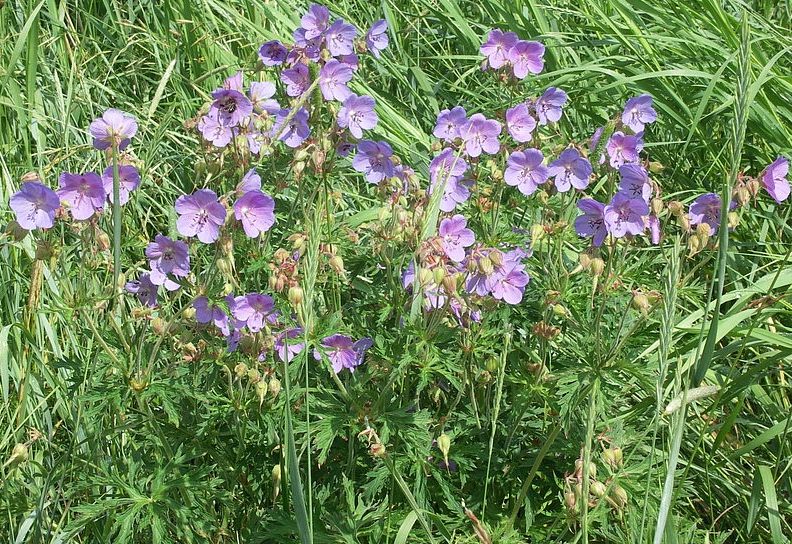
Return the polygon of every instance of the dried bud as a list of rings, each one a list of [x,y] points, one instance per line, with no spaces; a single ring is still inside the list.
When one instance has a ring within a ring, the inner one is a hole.
[[[459,274],[451,274],[445,276],[442,281],[442,284],[447,294],[451,295],[457,292]]]
[[[154,317],[151,322],[151,326],[154,333],[158,335],[163,335],[167,332],[168,328],[167,323],[163,319],[159,317]]]
[[[591,273],[596,277],[600,277],[603,273],[605,268],[605,264],[602,258],[596,257],[591,260],[590,267]]]
[[[697,236],[691,236],[688,240],[689,257],[698,253],[702,248],[702,244],[700,238]]]
[[[313,152],[312,157],[312,161],[316,170],[321,171],[325,161],[326,155],[324,151],[318,149]]]
[[[269,382],[268,387],[272,397],[275,398],[278,396],[281,390],[281,384],[278,379],[273,377]]]
[[[237,378],[241,379],[243,377],[247,374],[248,368],[246,364],[244,363],[240,363],[235,366],[234,371],[237,377]]]
[[[689,232],[691,227],[689,216],[685,214],[678,216],[678,221],[681,227],[685,232]]]
[[[276,500],[279,494],[281,485],[281,468],[280,464],[276,464],[273,468],[271,473],[273,488],[273,502]]]
[[[660,215],[663,209],[664,205],[662,199],[658,198],[653,198],[650,203],[651,212],[655,215]]]
[[[297,161],[293,164],[292,168],[295,177],[298,178],[301,176],[304,170],[306,165],[305,162],[301,161]]]
[[[760,184],[759,180],[755,179],[756,178],[751,178],[746,185],[751,195],[756,198],[761,188],[761,184]]]
[[[439,152],[442,148],[442,143],[438,140],[436,140],[432,142],[431,146],[431,150],[436,153],[437,152]]]
[[[634,292],[633,294],[632,305],[634,308],[640,311],[645,315],[647,315],[651,307],[650,303],[647,296],[640,292]]]
[[[585,270],[589,269],[590,265],[591,267],[592,259],[591,257],[588,253],[584,252],[579,255],[579,263],[581,267]]]
[[[36,172],[31,171],[26,173],[21,176],[20,181],[23,182],[41,182],[40,178]]]
[[[610,498],[611,498],[615,507],[619,509],[622,509],[626,507],[628,503],[628,496],[625,490],[619,485],[614,483],[611,488],[610,494]]]
[[[499,249],[494,249],[488,253],[488,257],[494,266],[498,267],[502,265],[503,261],[503,254]]]
[[[338,255],[332,255],[329,260],[329,265],[338,275],[345,276],[345,271],[343,259]]]
[[[381,457],[385,456],[386,452],[385,446],[380,443],[375,443],[370,445],[370,454],[375,457]]]
[[[132,309],[130,314],[132,318],[136,320],[148,318],[152,313],[152,308],[148,307],[137,306]]]
[[[566,508],[571,512],[576,512],[577,499],[576,495],[572,490],[568,490],[564,492],[564,500]]]
[[[218,242],[218,246],[221,254],[225,256],[229,256],[233,254],[234,250],[233,239],[231,235],[225,234],[220,237]],[[231,217],[233,215],[228,213],[227,217]]]
[[[298,285],[294,285],[289,288],[288,293],[288,299],[291,305],[295,307],[300,305],[303,301],[304,297],[303,289]]]
[[[735,212],[733,211],[728,213],[727,217],[728,227],[733,229],[737,227],[739,223],[739,215]]]
[[[481,256],[478,260],[478,267],[479,271],[482,275],[489,276],[494,272],[494,268],[493,263],[488,256]]]
[[[696,227],[696,235],[701,238],[703,243],[705,244],[712,233],[712,229],[709,224],[701,222]]]
[[[655,161],[651,161],[648,165],[648,170],[652,173],[659,173],[663,171],[664,170],[664,166],[659,162]]]
[[[255,388],[256,394],[259,400],[259,405],[262,405],[268,391],[268,385],[267,381],[261,379],[255,383]]]
[[[599,498],[601,498],[605,496],[607,492],[607,488],[604,483],[594,479],[590,486],[590,490],[593,495]]]
[[[684,204],[679,201],[675,200],[668,203],[668,209],[671,214],[678,217],[684,213]]]
[[[751,198],[751,194],[747,186],[741,185],[735,189],[734,194],[735,199],[740,206],[747,204]]]

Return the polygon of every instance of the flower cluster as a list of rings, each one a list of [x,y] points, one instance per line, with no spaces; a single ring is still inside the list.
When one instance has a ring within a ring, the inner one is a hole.
[[[539,42],[522,40],[513,32],[504,32],[498,29],[494,29],[489,32],[486,41],[482,44],[480,51],[486,58],[482,67],[496,70],[509,69],[514,77],[518,79],[524,79],[529,74],[538,74],[544,69],[544,58],[545,46]]]

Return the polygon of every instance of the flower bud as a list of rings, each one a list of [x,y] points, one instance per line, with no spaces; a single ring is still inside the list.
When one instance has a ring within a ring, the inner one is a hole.
[[[600,277],[603,273],[605,268],[605,264],[602,258],[596,257],[591,260],[590,267],[591,273],[596,277]]]
[[[255,388],[256,394],[259,400],[259,406],[262,405],[268,391],[268,385],[267,381],[261,379],[255,383]]]
[[[186,320],[192,321],[195,317],[196,313],[196,309],[194,307],[190,306],[183,311],[183,315]]]
[[[235,366],[234,371],[237,377],[241,379],[247,373],[248,369],[247,365],[244,363],[240,363]]]
[[[494,267],[492,262],[488,256],[481,256],[478,261],[478,267],[479,271],[482,275],[489,276],[494,272]]]
[[[658,198],[653,198],[650,203],[651,212],[655,215],[660,215],[663,209],[664,205],[662,199]]]
[[[345,271],[343,259],[338,255],[332,255],[329,260],[329,266],[338,274],[342,276],[345,275]]]
[[[675,200],[668,203],[668,208],[670,213],[675,216],[679,216],[684,213],[684,206],[682,202]]]
[[[597,468],[594,462],[589,462],[588,477],[592,478],[596,478],[597,472]],[[583,474],[582,473],[583,460],[579,458],[575,461],[576,472]]]
[[[701,240],[698,236],[691,236],[688,240],[689,257],[698,253],[702,249],[702,245]]]
[[[305,162],[301,161],[297,161],[293,164],[292,168],[295,177],[298,178],[301,176],[304,170],[306,165]]]
[[[737,187],[734,193],[735,199],[740,206],[747,204],[751,200],[751,195],[749,190],[747,186],[743,185]]]
[[[590,490],[593,495],[599,498],[601,498],[605,496],[607,492],[607,488],[606,488],[605,484],[595,479],[590,486]]]
[[[303,289],[298,285],[294,285],[289,288],[288,293],[288,299],[290,303],[294,307],[298,306],[303,302],[304,296]]]
[[[156,317],[152,319],[151,324],[152,329],[155,334],[160,336],[165,334],[168,330],[168,326],[166,322],[160,317]]]
[[[648,170],[652,173],[659,173],[663,171],[664,170],[664,166],[659,162],[655,161],[650,161],[648,165]]]
[[[588,253],[584,252],[579,255],[579,263],[581,267],[585,270],[589,269],[591,265],[592,261],[591,257]]]
[[[447,294],[451,295],[457,292],[458,282],[458,274],[451,274],[445,276],[442,281],[442,284]]]
[[[281,485],[281,468],[280,464],[276,464],[271,471],[271,475],[273,487],[273,502],[276,500],[279,494]]]
[[[497,372],[499,368],[499,360],[495,357],[489,357],[486,362],[485,367],[488,372],[493,373]]]
[[[145,319],[149,317],[152,313],[152,309],[149,307],[140,307],[140,306],[132,308],[130,316],[136,320],[141,319]]]
[[[504,175],[503,170],[497,167],[493,167],[491,171],[491,176],[494,181],[499,181],[503,180]]]
[[[546,233],[543,225],[537,223],[531,226],[530,231],[530,237],[533,244],[543,239]]]
[[[375,457],[384,457],[386,453],[386,450],[384,445],[380,443],[375,443],[370,446],[370,454]]]
[[[421,286],[424,287],[431,284],[433,280],[433,272],[426,268],[419,268],[418,279]]]
[[[554,315],[561,317],[565,317],[568,313],[566,309],[563,305],[559,304],[554,304],[552,307],[552,311]]]
[[[649,310],[651,307],[647,296],[640,292],[635,292],[632,300],[632,304],[634,308],[640,311],[645,315],[647,315]]]
[[[712,229],[709,224],[701,222],[696,227],[696,235],[701,238],[703,243],[705,244],[712,233]]]
[[[628,496],[625,490],[619,485],[614,483],[611,487],[610,496],[616,508],[621,509],[626,507],[628,503]]]
[[[35,172],[33,170],[22,175],[20,179],[21,182],[41,182],[39,175]]]
[[[446,276],[446,272],[443,266],[436,266],[432,272],[433,280],[436,285],[440,285]]]
[[[759,180],[755,179],[756,178],[751,178],[746,185],[751,195],[756,198],[761,188],[761,184],[760,184]]]
[[[678,217],[678,221],[681,227],[685,232],[689,232],[691,227],[689,216],[685,214],[683,214]]]
[[[281,390],[281,384],[278,379],[273,377],[269,382],[268,387],[272,397],[275,398],[278,396]]]
[[[499,249],[494,249],[488,253],[488,257],[489,259],[495,267],[501,266],[503,262],[503,254]]]
[[[739,223],[739,215],[735,212],[733,211],[728,213],[727,217],[728,227],[733,229],[737,227]]]
[[[451,441],[449,436],[444,433],[439,436],[437,440],[437,444],[439,449],[442,453],[447,465],[448,462],[448,456],[450,449],[451,445]]]
[[[17,443],[13,448],[10,456],[6,462],[4,463],[3,468],[8,467],[13,468],[20,464],[28,459],[28,454],[29,454],[27,445],[23,443]]]
[[[622,466],[623,456],[621,448],[617,447],[612,447],[604,450],[603,453],[603,458],[608,465],[615,470]]]
[[[576,512],[577,499],[576,495],[572,490],[568,490],[564,492],[564,500],[566,508],[571,512]]]

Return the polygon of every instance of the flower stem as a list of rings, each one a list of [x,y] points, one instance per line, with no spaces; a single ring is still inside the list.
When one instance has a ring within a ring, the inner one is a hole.
[[[121,268],[120,262],[121,258],[121,227],[120,180],[118,157],[118,145],[112,145],[113,192],[112,214],[113,232],[113,289],[116,296],[120,291],[118,286]]]

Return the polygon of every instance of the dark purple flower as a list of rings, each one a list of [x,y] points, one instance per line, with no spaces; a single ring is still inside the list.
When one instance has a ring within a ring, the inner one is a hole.
[[[466,113],[463,107],[456,105],[453,109],[443,109],[438,115],[436,125],[433,131],[433,135],[437,138],[447,141],[452,141],[460,136],[460,128],[467,120]]]
[[[152,283],[156,285],[166,285],[167,290],[176,290],[180,285],[169,280],[166,275],[171,274],[176,277],[184,277],[188,275],[190,270],[190,261],[188,247],[183,241],[175,240],[161,234],[157,234],[154,241],[149,244],[145,251],[151,270],[150,278]]]
[[[645,124],[653,123],[657,118],[656,112],[652,106],[652,95],[644,94],[639,96],[631,98],[626,102],[624,110],[621,117],[622,123],[629,127],[634,133],[643,132]]]
[[[536,101],[535,108],[540,125],[546,125],[550,123],[554,123],[559,121],[562,115],[562,109],[568,99],[567,93],[562,90],[555,87],[550,87]]]
[[[504,66],[510,60],[509,53],[512,48],[518,41],[518,36],[512,32],[504,32],[498,29],[493,29],[488,33],[487,40],[480,46],[480,53],[487,57],[488,64],[494,69],[498,69]]]
[[[355,342],[349,337],[339,334],[334,334],[323,339],[321,345],[325,354],[330,361],[333,369],[336,374],[345,368],[352,372],[362,363],[365,355],[365,351],[373,345],[372,339],[364,338]],[[314,357],[320,358],[319,352],[315,352]]]
[[[138,126],[136,120],[133,116],[115,108],[109,108],[101,116],[90,123],[89,131],[93,138],[93,145],[96,149],[105,150],[117,144],[118,150],[124,150],[128,145],[138,130]]]
[[[242,92],[230,89],[221,88],[216,90],[211,94],[214,99],[209,112],[216,111],[216,119],[225,126],[232,127],[240,125],[244,119],[248,117],[253,111],[253,107],[251,102]]]
[[[430,177],[433,186],[444,181],[453,179],[458,180],[464,175],[468,168],[468,163],[451,148],[446,148],[436,155],[430,163],[429,167]]]
[[[152,283],[148,273],[142,273],[138,280],[130,281],[125,284],[126,291],[136,294],[141,304],[151,307],[156,307],[157,303],[157,296],[158,286]]]
[[[258,190],[251,190],[246,193],[234,203],[233,208],[236,219],[241,221],[246,235],[251,238],[256,238],[262,233],[270,229],[275,222],[274,207],[274,201],[272,197]]]
[[[521,143],[530,141],[532,137],[532,133],[537,124],[530,112],[528,103],[521,103],[507,110],[505,117],[506,121],[507,130],[514,140]]]
[[[511,47],[508,52],[508,59],[512,66],[514,76],[519,79],[524,79],[529,73],[538,74],[543,70],[544,64],[543,57],[545,50],[544,45],[538,42],[520,40]]]
[[[625,193],[631,197],[641,199],[648,204],[652,195],[653,189],[646,170],[640,164],[625,164],[619,167],[620,181],[619,186],[620,192]]]
[[[374,23],[365,36],[365,42],[368,50],[373,54],[375,58],[380,58],[380,53],[389,46],[389,38],[387,32],[387,22],[382,18]]]
[[[235,298],[233,308],[231,309],[233,317],[246,325],[250,331],[254,333],[259,331],[264,327],[265,321],[270,322],[275,311],[274,300],[270,296],[257,293],[249,293],[249,294]]]
[[[613,198],[609,204],[604,208],[604,215],[605,225],[609,233],[615,238],[619,238],[629,235],[637,235],[644,232],[645,226],[643,217],[649,213],[649,208],[646,202],[640,199],[636,199],[627,194],[619,192]]]
[[[438,232],[439,236],[441,237],[443,249],[447,257],[453,261],[462,262],[465,257],[465,248],[471,246],[475,241],[475,236],[472,230],[467,228],[467,219],[458,213],[451,218],[446,218],[441,221]]]
[[[689,208],[689,219],[691,225],[705,224],[709,225],[712,234],[717,233],[720,224],[721,206],[721,200],[718,194],[712,193],[707,193],[696,198]]]
[[[230,332],[228,315],[225,312],[219,305],[214,304],[210,306],[207,297],[202,296],[194,299],[193,306],[196,309],[195,318],[198,323],[203,324],[213,323],[221,332],[224,336],[228,336]]]
[[[288,96],[295,97],[301,96],[310,87],[310,73],[308,68],[305,64],[297,63],[291,68],[282,71],[280,75],[281,80],[286,86],[286,93]]]
[[[318,36],[310,39],[306,38],[306,31],[302,28],[297,28],[293,33],[295,45],[288,53],[286,61],[288,64],[292,64],[302,63],[306,60],[313,61],[319,61],[321,54],[321,50],[324,40],[322,36]]]
[[[319,75],[319,86],[325,100],[334,100],[343,101],[352,93],[346,85],[353,78],[353,71],[351,67],[334,59],[330,59],[322,68]]]
[[[324,6],[316,4],[311,4],[307,13],[301,19],[301,25],[304,30],[306,39],[313,39],[322,36],[328,28],[330,14],[328,9]]]
[[[789,164],[787,159],[783,157],[778,157],[774,162],[767,166],[761,175],[761,180],[762,184],[769,194],[777,203],[781,203],[789,197],[790,193],[790,183],[787,179],[789,168]]]
[[[393,155],[392,148],[384,141],[375,142],[367,140],[363,140],[357,144],[357,153],[353,160],[353,167],[356,171],[364,173],[367,181],[375,184],[394,175],[393,164],[390,157]]]
[[[606,149],[610,159],[610,166],[617,168],[628,163],[637,163],[639,160],[639,154],[643,147],[643,142],[641,136],[637,135],[625,135],[621,130],[613,133],[606,145]]]
[[[374,110],[375,102],[373,98],[367,95],[359,96],[351,93],[344,101],[337,117],[337,122],[340,128],[348,128],[351,134],[357,138],[362,138],[363,130],[372,129],[377,125],[378,117]]]
[[[280,360],[287,363],[292,360],[305,349],[305,342],[296,342],[290,343],[289,341],[300,337],[303,333],[303,328],[297,327],[283,331],[276,336],[274,344],[274,348]]]
[[[334,21],[325,33],[325,40],[329,51],[332,56],[349,55],[354,53],[353,43],[357,32],[354,26],[341,19]]]
[[[255,168],[251,168],[243,177],[239,184],[237,186],[235,192],[238,198],[251,191],[261,191],[261,179]]]
[[[277,66],[282,64],[285,60],[288,54],[287,48],[278,40],[273,40],[265,43],[260,47],[258,53],[260,59],[265,66]]]
[[[593,172],[592,166],[586,158],[582,157],[577,149],[573,148],[567,148],[562,152],[557,160],[549,164],[548,171],[549,175],[554,178],[556,188],[560,192],[566,192],[572,187],[579,190],[583,190],[588,186],[590,177]]]
[[[527,196],[533,194],[539,186],[547,180],[549,175],[548,170],[543,164],[543,156],[540,150],[534,149],[527,149],[524,151],[516,151],[511,154],[507,161],[507,168],[504,174],[504,179],[507,185],[516,186],[520,192]]]
[[[140,177],[137,168],[131,165],[119,165],[119,201],[121,205],[125,205],[129,200],[131,192],[138,188],[140,184]],[[114,198],[113,189],[113,167],[109,166],[103,171],[101,179],[102,179],[103,187],[108,199],[112,203]]]
[[[250,100],[254,110],[259,113],[264,112],[271,114],[277,113],[281,108],[277,101],[270,97],[275,96],[276,89],[274,83],[268,82],[252,82],[250,85],[249,94]]]
[[[101,178],[95,173],[91,172],[80,174],[64,172],[59,176],[59,187],[57,194],[61,201],[69,210],[74,220],[86,220],[92,217],[97,210],[102,210],[106,197]]]
[[[494,154],[498,152],[500,148],[498,137],[501,131],[501,124],[494,120],[488,120],[481,114],[474,114],[470,118],[460,129],[459,135],[465,143],[465,148],[469,156],[473,157],[477,157],[483,152],[490,154]]]
[[[60,200],[57,193],[39,182],[24,182],[19,191],[11,196],[9,204],[16,216],[16,221],[23,229],[32,230],[39,228],[47,229],[54,225],[55,212],[60,205]]]
[[[278,112],[274,125],[271,130],[272,137],[278,135],[278,139],[284,142],[288,147],[295,148],[299,147],[309,136],[311,130],[308,124],[309,114],[305,108],[300,108],[292,117],[283,129],[284,125],[288,117],[290,110],[284,108]]]
[[[604,216],[605,205],[591,198],[583,198],[578,202],[577,206],[584,214],[577,217],[574,224],[577,235],[584,237],[592,237],[592,242],[595,247],[601,246],[608,233],[605,223]]]
[[[220,227],[224,224],[226,217],[226,210],[219,201],[215,192],[207,189],[201,189],[190,195],[182,195],[176,200],[175,209],[179,216],[176,223],[177,229],[180,234],[187,237],[197,236],[202,243],[211,243],[219,237]]]

